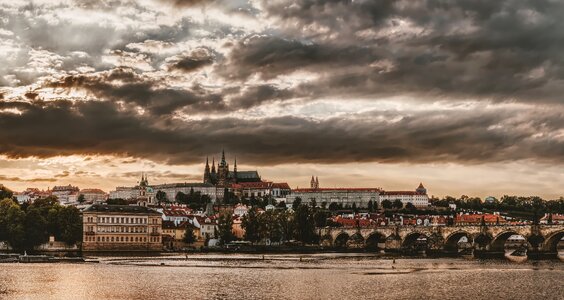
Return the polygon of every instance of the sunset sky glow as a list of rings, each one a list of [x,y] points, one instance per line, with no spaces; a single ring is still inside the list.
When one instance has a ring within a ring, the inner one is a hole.
[[[433,196],[536,195],[550,199],[564,196],[564,17],[564,2],[544,0],[457,1],[303,0],[114,0],[14,1],[0,0],[0,183],[18,192],[28,187],[44,188],[69,184],[106,190],[134,185],[143,171],[148,174],[150,184],[201,181],[206,156],[218,158],[223,148],[231,165],[236,155],[240,169],[257,169],[264,179],[288,182],[292,188],[308,186],[311,175],[319,176],[321,187],[380,187],[391,190],[414,190],[421,181]]]

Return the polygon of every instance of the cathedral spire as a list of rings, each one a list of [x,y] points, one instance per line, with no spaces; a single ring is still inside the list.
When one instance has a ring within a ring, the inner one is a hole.
[[[212,160],[212,166],[211,173],[214,174],[216,173],[215,162],[215,157],[213,157]]]
[[[221,165],[224,166],[227,164],[225,158],[225,152],[223,148],[222,151]]]

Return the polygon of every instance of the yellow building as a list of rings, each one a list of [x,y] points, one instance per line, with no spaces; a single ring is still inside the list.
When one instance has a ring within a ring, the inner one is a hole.
[[[84,252],[111,251],[162,251],[162,219],[160,213],[146,207],[136,206],[114,205],[106,205],[96,204],[89,207],[83,211],[83,241],[82,248]]]
[[[181,222],[177,224],[171,221],[164,221],[162,226],[163,226],[162,234],[163,236],[163,243],[167,249],[176,250],[184,248],[188,246],[197,247],[202,246],[204,242],[202,238],[201,239],[200,229],[191,224],[190,222],[186,221]],[[183,242],[183,241],[187,226],[191,226],[196,240],[193,244],[189,245]]]

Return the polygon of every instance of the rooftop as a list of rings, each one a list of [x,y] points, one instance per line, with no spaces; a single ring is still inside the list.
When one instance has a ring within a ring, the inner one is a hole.
[[[84,212],[96,212],[119,213],[127,213],[140,214],[161,215],[160,213],[154,210],[150,209],[146,207],[139,206],[117,205],[110,205],[94,204],[84,210]]]

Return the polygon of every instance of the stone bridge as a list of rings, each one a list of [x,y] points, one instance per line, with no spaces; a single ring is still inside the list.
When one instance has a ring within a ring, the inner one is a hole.
[[[335,228],[327,227],[318,229],[321,237],[321,244],[325,246],[343,248],[364,248],[377,251],[381,250],[392,251],[415,249],[442,252],[458,252],[463,248],[487,252],[504,252],[505,243],[511,235],[520,235],[524,237],[529,252],[556,255],[559,241],[564,237],[564,224],[558,225],[485,225],[425,226],[405,226],[397,225],[368,228],[354,228],[347,227]],[[467,237],[467,242],[459,243],[462,237]]]

